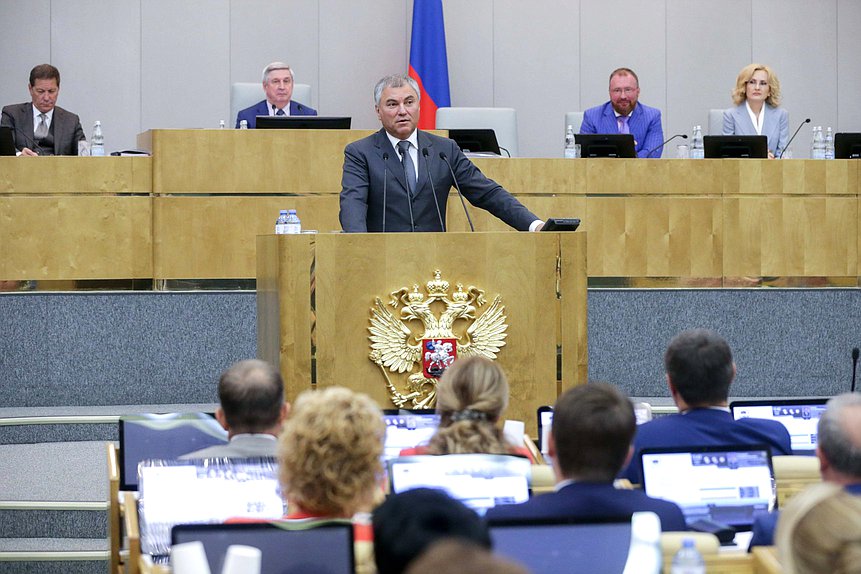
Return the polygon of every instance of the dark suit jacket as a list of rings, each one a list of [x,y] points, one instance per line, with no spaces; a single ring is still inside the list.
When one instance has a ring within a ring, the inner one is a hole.
[[[51,126],[54,141],[53,154],[58,155],[76,156],[78,152],[78,141],[86,139],[78,116],[55,105]],[[0,125],[12,127],[16,150],[21,151],[25,146],[39,153],[38,145],[34,140],[33,106],[31,102],[5,106],[2,110],[2,119],[0,119]]]
[[[410,204],[416,231],[444,231],[440,219],[445,223],[447,200],[453,181],[448,165],[440,157],[441,151],[448,158],[464,197],[475,206],[486,210],[517,230],[527,231],[532,222],[539,219],[497,183],[489,179],[463,154],[453,140],[418,131],[418,177],[415,195],[410,202],[403,168],[398,154],[382,129],[376,133],[346,146],[340,198],[340,220],[343,230],[348,232],[411,231]],[[385,203],[385,230],[383,226],[384,188],[386,192]],[[429,153],[426,159],[422,152],[426,148]],[[383,155],[388,153],[388,160],[384,162]]]
[[[239,458],[276,457],[277,439],[247,434],[237,434],[226,444],[215,445],[180,456],[180,460],[208,458],[228,458],[232,457]]]
[[[790,438],[785,426],[775,421],[752,418],[734,420],[731,414],[723,410],[704,408],[698,408],[683,414],[664,416],[638,426],[634,442],[634,454],[628,467],[621,475],[636,484],[641,483],[639,463],[640,451],[646,448],[661,447],[723,446],[755,444],[764,444],[769,446],[773,455],[792,455]]]
[[[663,149],[663,134],[661,122],[661,113],[659,109],[650,107],[638,102],[631,114],[628,124],[630,133],[634,136],[637,157],[661,158]],[[579,133],[590,134],[614,134],[619,133],[617,120],[611,102],[588,109],[584,112],[584,116]]]
[[[269,115],[268,100],[262,100],[256,104],[238,112],[235,127],[239,128],[241,120],[247,120],[249,129],[254,129],[256,126],[256,116],[261,115]],[[289,106],[291,116],[317,116],[317,111],[296,101],[291,100]]]
[[[522,504],[496,506],[488,510],[486,516],[487,520],[502,519],[603,518],[626,517],[635,512],[646,511],[655,512],[660,518],[662,531],[686,531],[687,527],[682,511],[675,503],[649,497],[639,490],[615,489],[612,484],[600,483],[577,482],[566,486],[557,492],[539,495]]]

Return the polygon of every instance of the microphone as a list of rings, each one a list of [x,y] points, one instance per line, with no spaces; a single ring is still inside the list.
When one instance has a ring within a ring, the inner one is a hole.
[[[782,159],[783,156],[801,129],[806,123],[810,123],[812,119],[807,118],[800,124],[786,145],[783,149],[778,159]]]
[[[462,194],[460,190],[458,182],[454,173],[451,165],[445,153],[440,151],[439,156],[447,165],[452,176],[454,185],[456,189],[464,210],[470,229],[473,233],[475,231],[474,227]]]
[[[852,349],[852,360],[853,362],[852,371],[851,392],[855,393],[856,383],[856,370],[859,357],[859,354],[861,354],[861,350],[857,347]]]
[[[410,196],[408,187],[407,186],[406,194],[411,226],[411,231],[415,233],[415,226],[412,207],[412,199]],[[403,151],[399,148],[396,149],[401,157],[401,163],[403,164],[404,159],[403,158],[404,153],[410,153],[407,151]],[[404,170],[404,174],[405,178],[410,176],[406,175],[406,170]],[[405,183],[408,185],[405,179]]]
[[[442,231],[445,232],[446,230],[445,224],[442,218],[437,196],[436,197],[435,188],[429,167],[429,153],[426,147],[422,149],[422,154],[425,160],[425,164],[429,181],[431,186],[432,190],[433,197]]]
[[[384,184],[383,188],[382,223],[382,232],[384,233],[386,230],[385,220],[386,218],[387,200],[387,190],[388,168],[387,164],[389,157],[389,152],[384,152],[382,156],[384,163]]]
[[[647,151],[646,158],[653,152],[660,148],[664,147],[668,143],[676,138],[680,137],[684,139],[688,139],[688,135],[682,133],[674,135],[659,145]]]
[[[23,131],[16,125],[14,127],[14,131],[24,137],[26,145],[25,147],[27,147],[38,154],[41,155],[39,152],[43,150],[42,146],[38,144],[32,136],[30,136]],[[17,141],[16,146],[17,148]]]

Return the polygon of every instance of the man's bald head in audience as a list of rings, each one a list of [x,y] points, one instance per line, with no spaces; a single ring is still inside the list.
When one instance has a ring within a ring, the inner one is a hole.
[[[817,453],[819,457],[823,480],[840,484],[861,484],[861,394],[847,393],[835,397],[830,400],[818,424],[818,440]]]
[[[216,415],[219,421],[231,434],[258,433],[277,434],[287,412],[287,406],[284,401],[283,380],[278,371],[267,362],[253,359],[236,362],[221,375],[218,386],[220,406]]]

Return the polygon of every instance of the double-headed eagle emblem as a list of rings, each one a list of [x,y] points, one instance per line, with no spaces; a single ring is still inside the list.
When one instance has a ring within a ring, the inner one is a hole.
[[[434,279],[426,283],[426,294],[421,292],[418,284],[414,284],[411,290],[404,287],[390,293],[390,300],[386,306],[378,297],[370,310],[370,358],[383,372],[392,402],[399,408],[431,408],[435,405],[437,380],[457,356],[480,355],[494,360],[501,347],[505,345],[507,325],[501,298],[498,294],[484,312],[478,315],[478,309],[486,304],[484,291],[474,286],[463,287],[459,282],[454,292],[449,296],[450,283],[442,278],[440,270],[434,270]],[[406,392],[401,393],[390,375],[406,377]]]

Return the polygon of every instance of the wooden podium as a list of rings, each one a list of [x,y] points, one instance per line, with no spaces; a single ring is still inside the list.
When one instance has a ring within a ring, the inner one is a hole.
[[[512,395],[506,417],[525,421],[529,434],[535,434],[537,406],[554,403],[559,390],[587,382],[586,238],[584,233],[449,232],[431,233],[266,235],[257,237],[258,356],[281,367],[288,400],[294,400],[300,392],[318,386],[340,385],[369,394],[384,408],[393,408],[382,369],[370,359],[369,327],[372,307],[378,297],[396,317],[401,310],[388,306],[392,293],[404,287],[427,295],[426,285],[439,269],[441,279],[450,283],[449,295],[455,292],[458,284],[484,289],[487,303],[475,309],[476,320],[499,294],[507,323],[505,343],[497,357],[508,375]],[[421,323],[407,322],[414,334],[422,332]]]

